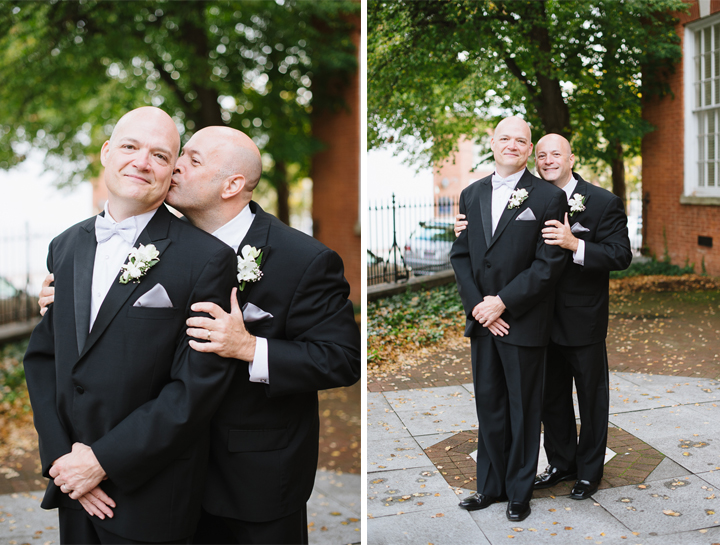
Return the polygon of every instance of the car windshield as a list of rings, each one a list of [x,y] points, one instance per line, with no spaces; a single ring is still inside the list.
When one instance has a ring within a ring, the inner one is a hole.
[[[10,298],[15,297],[18,292],[8,281],[3,278],[0,278],[0,299],[6,299]]]
[[[431,226],[425,225],[420,228],[416,233],[414,238],[421,240],[451,242],[455,239],[452,226],[440,225]]]

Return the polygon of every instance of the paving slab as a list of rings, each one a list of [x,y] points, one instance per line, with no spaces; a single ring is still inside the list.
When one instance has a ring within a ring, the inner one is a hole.
[[[592,498],[628,528],[647,536],[652,532],[657,535],[666,535],[686,531],[704,529],[720,524],[720,498],[707,488],[713,488],[704,480],[694,475],[690,475],[685,477],[648,482],[644,484],[599,490]]]
[[[652,481],[682,477],[691,474],[688,470],[678,464],[671,459],[666,457],[660,463],[649,475],[645,481]]]
[[[410,438],[410,434],[385,398],[382,393],[367,393],[367,440],[374,440],[401,437]]]
[[[617,538],[632,536],[632,532],[598,504],[590,500],[575,501],[565,497],[533,499],[531,503],[532,514],[524,521],[512,523],[508,521],[505,515],[507,503],[498,503],[480,511],[475,511],[470,514],[492,544],[503,542],[533,545],[539,543],[564,543],[568,544],[589,543]],[[511,542],[507,541],[510,535],[514,536]]]
[[[457,406],[465,405],[469,400],[474,403],[474,395],[461,385],[455,386],[447,386],[414,390],[395,391],[385,392],[385,397],[395,411],[404,411],[412,409],[417,409],[428,410],[434,407]]]
[[[440,511],[457,506],[458,497],[454,490],[449,486],[434,466],[429,465],[425,467],[402,470],[368,473],[367,504],[368,516],[376,517],[434,509]]]
[[[677,402],[685,404],[690,403],[720,400],[720,381],[706,378],[699,378],[683,377],[637,373],[630,374],[624,373],[623,378],[654,393],[670,398]]]
[[[367,464],[368,472],[393,470],[427,466],[431,463],[423,450],[424,449],[414,438],[408,437],[406,438],[397,438],[367,441]]]
[[[0,545],[8,545],[28,543],[36,543],[46,545],[59,544],[59,535],[57,515],[56,510],[48,511],[40,508],[40,503],[45,491],[36,491],[8,494],[0,496]]]
[[[307,505],[309,544],[338,544],[359,543],[361,539],[361,490],[362,480],[360,475],[350,474],[338,474],[333,472],[321,471],[316,476],[313,492]]]
[[[397,414],[406,428],[413,436],[424,435],[431,435],[448,432],[456,433],[460,431],[469,430],[477,431],[477,418],[474,404],[467,404],[463,406],[449,406],[437,409],[398,411]]]
[[[610,414],[610,422],[646,442],[681,466],[694,473],[706,471],[720,465],[720,421],[714,417],[720,416],[720,409],[714,408],[714,415],[706,408],[699,410],[697,406],[679,406],[632,413]]]
[[[609,414],[647,410],[662,407],[667,407],[675,405],[679,403],[676,399],[673,399],[661,393],[662,388],[658,388],[657,385],[649,385],[628,380],[626,376],[614,373],[609,376]]]
[[[444,510],[440,512],[430,509],[400,515],[375,518],[367,520],[368,545],[393,545],[405,543],[415,545],[430,543],[434,545],[460,545],[470,543],[474,545],[491,545],[467,511],[456,508]]]

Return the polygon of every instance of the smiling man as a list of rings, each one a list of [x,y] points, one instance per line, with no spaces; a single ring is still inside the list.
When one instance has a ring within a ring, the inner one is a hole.
[[[73,226],[52,241],[47,260],[58,294],[32,335],[23,363],[39,438],[43,475],[50,479],[41,507],[59,509],[61,543],[188,543],[200,513],[204,472],[207,464],[209,422],[231,380],[235,367],[225,358],[191,349],[184,322],[199,313],[191,311],[191,304],[210,300],[229,310],[227,295],[235,284],[236,257],[228,246],[170,213],[163,205],[178,154],[180,139],[171,117],[157,108],[144,107],[127,113],[119,122],[100,152],[109,194],[104,213]],[[119,273],[124,262],[135,253],[141,274],[124,283]]]
[[[453,244],[451,258],[466,316],[465,336],[470,337],[473,377],[478,421],[477,493],[462,501],[459,507],[469,510],[483,509],[497,501],[508,500],[506,516],[512,522],[524,520],[530,513],[530,503],[539,449],[541,400],[546,347],[549,340],[554,286],[562,272],[567,256],[561,247],[543,244],[542,229],[546,221],[562,219],[568,207],[563,192],[533,176],[525,167],[533,148],[529,126],[521,119],[512,116],[501,121],[496,128],[491,142],[496,168],[493,175],[472,184],[463,191],[460,198],[460,212],[468,217],[469,224]]]

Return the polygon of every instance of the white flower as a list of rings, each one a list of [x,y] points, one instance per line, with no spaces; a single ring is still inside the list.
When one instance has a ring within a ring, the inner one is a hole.
[[[584,204],[586,197],[585,197],[578,193],[575,193],[572,198],[568,202],[570,209],[570,217],[572,217],[575,213],[579,212],[583,212],[586,208]]]
[[[128,258],[128,263],[124,264],[121,269],[122,273],[119,280],[121,284],[126,284],[131,281],[138,283],[140,278],[145,275],[150,268],[159,262],[159,253],[154,245],[150,244],[146,246],[141,244],[138,248],[133,248],[130,252]]]
[[[258,281],[263,275],[259,267],[262,260],[262,251],[248,245],[241,249],[241,255],[237,257],[237,269],[238,273],[237,278],[240,284],[239,289],[243,291],[246,283]]]
[[[507,209],[513,209],[518,207],[526,200],[528,196],[528,192],[524,189],[517,189],[511,194],[508,205]]]

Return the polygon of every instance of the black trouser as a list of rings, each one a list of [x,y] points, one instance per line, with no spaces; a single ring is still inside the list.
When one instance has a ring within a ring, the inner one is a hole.
[[[594,481],[602,479],[607,440],[609,400],[608,365],[605,341],[595,344],[577,347],[561,346],[551,342],[548,348],[543,405],[544,444],[549,464],[563,471],[573,471],[577,469],[579,479]],[[579,443],[572,397],[574,378],[577,394],[581,424]]]
[[[539,451],[540,425],[545,347],[520,347],[503,343],[492,335],[481,337],[471,337],[471,346],[475,399],[479,422],[477,468],[477,492],[496,497],[506,494],[511,502],[528,502],[531,498]]]
[[[98,524],[93,524],[100,521],[95,517],[91,517],[83,510],[59,507],[58,511],[60,540],[61,544],[66,545],[132,544],[151,543],[144,541],[138,541],[116,535],[107,531]],[[158,543],[171,544],[191,543],[190,538],[181,539]]]
[[[307,513],[305,505],[301,510],[281,518],[266,522],[251,522],[212,515],[203,509],[193,542],[197,544],[253,544],[304,545],[308,543]]]

